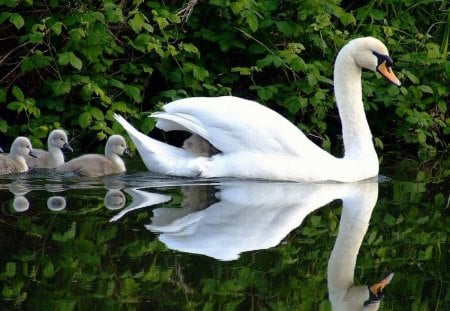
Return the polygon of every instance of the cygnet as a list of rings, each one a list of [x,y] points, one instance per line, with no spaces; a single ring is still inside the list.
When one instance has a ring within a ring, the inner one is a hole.
[[[0,154],[0,175],[15,173],[27,172],[29,168],[26,162],[25,157],[29,155],[35,158],[35,155],[32,149],[32,145],[29,139],[22,136],[18,136],[11,145],[11,149],[9,154]]]
[[[33,151],[37,157],[33,157],[27,156],[26,159],[27,165],[31,168],[45,168],[52,169],[57,167],[61,165],[65,162],[63,151],[68,151],[72,152],[73,150],[71,146],[68,141],[66,133],[62,130],[57,129],[50,132],[47,142],[48,147],[48,151],[40,149],[34,149]]]
[[[105,155],[93,154],[87,154],[73,159],[57,167],[55,171],[62,172],[72,172],[83,176],[92,177],[98,177],[108,175],[123,173],[126,171],[125,163],[121,157],[123,154],[130,155],[130,153],[127,148],[127,144],[124,138],[119,135],[111,135],[108,140],[105,147]]]

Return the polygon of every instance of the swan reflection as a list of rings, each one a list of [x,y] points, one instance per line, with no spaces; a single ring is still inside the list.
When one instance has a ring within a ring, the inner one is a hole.
[[[132,198],[132,203],[116,215],[110,219],[110,223],[118,220],[128,213],[135,210],[154,205],[167,202],[171,200],[171,196],[156,193],[152,193],[142,190],[139,188],[131,188],[123,190],[129,194]],[[120,191],[123,196],[123,205],[119,208],[122,208],[126,201],[125,195]],[[105,205],[106,203],[106,196],[105,198]],[[116,201],[117,199],[117,193],[116,195]]]
[[[354,271],[358,252],[368,227],[370,218],[378,197],[378,184],[375,180],[357,183],[327,184],[270,183],[247,182],[231,183],[215,187],[215,202],[204,208],[205,202],[209,201],[208,194],[202,195],[197,192],[190,197],[188,188],[184,189],[188,204],[180,208],[158,208],[153,210],[152,224],[145,226],[150,231],[159,233],[159,239],[171,249],[192,253],[201,254],[221,260],[236,260],[242,252],[273,247],[277,245],[294,229],[301,225],[307,215],[335,199],[342,199],[343,209],[339,227],[339,232],[328,262],[328,278],[329,298],[334,310],[377,310],[383,294],[383,289],[392,279],[393,273],[372,286],[354,286]],[[196,198],[200,202],[195,205]]]

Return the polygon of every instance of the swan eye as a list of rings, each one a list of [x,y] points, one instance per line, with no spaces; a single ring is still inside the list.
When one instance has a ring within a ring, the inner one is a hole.
[[[384,63],[385,63],[388,68],[392,67],[393,63],[393,61],[391,57],[387,55],[378,53],[379,52],[373,51],[371,52],[377,57],[378,61],[378,66]]]

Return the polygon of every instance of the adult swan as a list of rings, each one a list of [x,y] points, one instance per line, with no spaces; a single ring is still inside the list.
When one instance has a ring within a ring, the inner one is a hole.
[[[177,100],[165,105],[162,112],[156,112],[150,115],[158,120],[156,126],[165,131],[184,130],[202,138],[193,140],[194,148],[178,148],[153,139],[138,131],[121,116],[115,114],[115,119],[124,127],[135,144],[146,166],[150,171],[177,176],[258,178],[271,180],[352,182],[369,178],[377,175],[379,168],[378,160],[365,114],[362,100],[361,73],[363,68],[378,72],[394,84],[400,86],[400,82],[391,69],[392,61],[384,44],[375,38],[366,37],[352,40],[342,48],[337,57],[334,72],[334,90],[342,125],[345,154],[344,158],[337,158],[323,150],[311,141],[294,125],[279,114],[256,102],[232,96],[216,97],[196,97]],[[194,144],[200,144],[203,139],[210,143],[216,152],[209,154],[198,152]]]

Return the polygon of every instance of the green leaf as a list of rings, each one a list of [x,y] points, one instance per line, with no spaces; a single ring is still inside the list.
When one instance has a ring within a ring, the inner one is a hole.
[[[181,46],[182,49],[187,52],[194,54],[198,56],[200,56],[200,51],[198,49],[194,44],[190,43],[183,43]]]
[[[433,89],[429,86],[425,85],[420,85],[419,88],[422,92],[432,94],[434,93]]]
[[[384,217],[384,221],[387,225],[392,226],[396,224],[396,220],[393,216],[388,213],[386,213]]]
[[[25,101],[25,97],[22,91],[18,86],[14,85],[12,88],[12,93],[15,98],[19,101],[21,102]]]
[[[62,31],[63,24],[60,22],[56,22],[52,24],[48,27],[57,35],[60,35]]]
[[[84,112],[80,114],[78,118],[78,124],[84,129],[88,127],[91,123],[92,121],[92,117],[90,113],[88,112]]]
[[[139,33],[142,29],[143,28],[146,21],[144,18],[144,16],[139,12],[137,12],[132,19],[129,20],[128,23],[133,31],[136,33]]]
[[[415,84],[418,84],[420,82],[418,77],[410,72],[406,70],[404,70],[404,72],[409,80]]]
[[[26,56],[23,60],[21,64],[21,69],[23,73],[25,73],[38,69],[47,67],[51,63],[52,59],[52,57],[43,55],[44,54],[40,51],[35,51],[35,54],[30,56]]]
[[[9,20],[17,29],[21,29],[25,24],[25,22],[23,18],[20,14],[16,13],[11,13]]]
[[[24,103],[22,102],[16,101],[12,101],[14,102],[10,102],[7,106],[8,109],[16,111],[19,113],[25,108]]]
[[[384,145],[381,139],[377,137],[374,137],[374,140],[375,146],[381,149],[385,148],[384,147]]]
[[[89,112],[92,116],[94,118],[97,120],[101,121],[104,120],[104,116],[102,111],[99,108],[95,107],[91,107],[89,110]]]
[[[82,68],[82,61],[72,52],[66,52],[64,53],[59,53],[58,56],[58,63],[62,65],[66,65],[69,64],[73,67],[79,70],[83,69]]]
[[[301,27],[297,23],[286,21],[277,21],[276,24],[277,29],[285,35],[290,37],[293,36],[298,36],[301,30]]]
[[[251,68],[245,67],[233,67],[232,69],[231,67],[231,72],[238,72],[240,75],[249,76],[252,74]]]
[[[56,241],[65,242],[75,237],[76,229],[76,222],[72,222],[71,226],[68,231],[64,232],[63,234],[56,232],[53,233],[52,238],[52,239]]]
[[[43,272],[43,277],[46,278],[52,278],[55,274],[55,272],[54,265],[50,262],[44,267]]]
[[[252,32],[256,32],[258,30],[259,24],[257,16],[253,12],[249,11],[248,12],[246,17],[246,21]]]
[[[424,144],[426,142],[426,138],[427,138],[425,133],[421,130],[417,130],[417,137],[418,141],[420,144]]]
[[[127,110],[127,106],[125,102],[114,102],[112,105],[112,109],[113,111],[122,112],[126,112]]]
[[[70,52],[69,61],[72,66],[77,69],[80,70],[82,69],[82,62],[74,53]]]
[[[129,97],[133,98],[136,102],[140,103],[142,100],[142,99],[139,88],[135,86],[129,85],[125,85],[124,90],[124,91]]]
[[[70,93],[71,89],[71,85],[70,82],[66,81],[62,81],[56,80],[51,83],[51,88],[55,96],[58,96]]]
[[[16,264],[13,262],[9,262],[6,264],[5,271],[5,275],[10,278],[13,277],[16,273]]]

